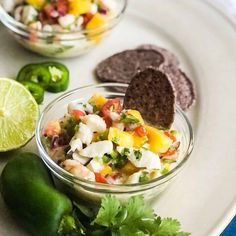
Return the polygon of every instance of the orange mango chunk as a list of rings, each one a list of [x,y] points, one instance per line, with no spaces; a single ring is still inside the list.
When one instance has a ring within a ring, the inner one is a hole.
[[[171,139],[165,135],[163,131],[147,125],[145,125],[146,130],[147,132],[148,142],[150,146],[150,150],[155,153],[164,153],[169,149],[173,142],[172,139]]]

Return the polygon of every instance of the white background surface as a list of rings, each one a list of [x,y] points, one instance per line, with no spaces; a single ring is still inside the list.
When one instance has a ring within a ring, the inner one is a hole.
[[[197,103],[188,114],[194,127],[195,135],[195,149],[188,164],[173,184],[159,197],[153,203],[158,214],[178,218],[182,223],[184,230],[191,232],[193,236],[216,236],[221,232],[236,212],[236,190],[235,186],[236,174],[236,97],[235,93],[236,83],[236,32],[234,26],[215,10],[202,1],[176,0],[131,0],[126,14],[123,20],[110,37],[89,54],[79,58],[62,60],[69,68],[71,72],[71,78],[70,89],[97,82],[94,78],[92,71],[99,61],[114,53],[124,49],[133,48],[140,44],[147,43],[154,43],[167,48],[174,52],[180,59],[182,66],[195,82],[198,95]],[[38,62],[46,59],[29,52],[24,49],[13,40],[1,26],[0,29],[0,76],[14,77],[22,66],[27,63]],[[20,236],[27,235],[9,215],[0,199],[0,235],[8,236]],[[59,94],[47,94],[42,108]],[[2,169],[7,159],[7,154],[1,154],[0,165]],[[24,150],[36,151],[34,140]]]

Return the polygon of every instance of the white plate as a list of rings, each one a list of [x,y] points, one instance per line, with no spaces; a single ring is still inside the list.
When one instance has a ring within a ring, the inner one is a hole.
[[[175,0],[131,0],[126,14],[122,22],[107,40],[88,55],[76,59],[62,60],[68,66],[71,72],[71,78],[70,89],[96,82],[93,76],[92,70],[99,61],[114,53],[124,49],[133,48],[142,43],[155,43],[171,50],[179,57],[182,66],[195,82],[198,95],[197,104],[188,114],[194,127],[196,139],[195,148],[189,163],[174,183],[159,197],[154,201],[156,212],[162,216],[176,217],[181,221],[184,229],[191,232],[193,236],[212,236],[219,235],[236,212],[236,190],[235,186],[236,172],[236,124],[235,120],[236,114],[236,98],[235,94],[236,82],[236,31],[232,24],[216,10],[203,1]],[[0,75],[14,77],[21,66],[27,63],[46,60],[21,48],[8,34],[1,26],[0,31]],[[10,217],[1,200],[0,205],[0,235],[22,236],[26,234]],[[47,94],[43,107],[58,95],[52,94]],[[25,149],[30,151],[35,150],[35,144],[33,140]],[[1,170],[7,159],[5,154],[1,154]]]

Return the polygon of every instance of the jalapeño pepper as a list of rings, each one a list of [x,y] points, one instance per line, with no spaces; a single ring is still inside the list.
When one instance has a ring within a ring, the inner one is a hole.
[[[50,81],[48,82],[47,91],[55,93],[59,92],[64,91],[68,88],[69,82],[69,71],[67,68],[67,67],[60,63],[56,62],[46,62],[41,64],[46,67],[50,73]]]
[[[29,65],[25,65],[19,72],[17,76],[16,80],[20,82],[26,81],[30,81],[36,83],[40,85],[45,89],[47,88],[49,83],[50,83],[51,77],[51,75],[48,69],[44,66],[40,64],[27,64]]]
[[[28,89],[35,99],[38,104],[41,104],[43,102],[44,96],[44,89],[39,85],[33,82],[29,81],[22,81],[21,83]]]
[[[69,82],[69,71],[66,66],[60,63],[56,62],[45,62],[43,63],[33,64],[29,64],[23,67],[19,72],[17,76],[17,81],[21,82],[26,81],[33,82],[43,87],[47,91],[56,93],[59,92],[64,91],[68,88]]]
[[[8,162],[3,171],[1,177],[1,190],[3,198],[9,208],[18,221],[20,221],[25,228],[29,231],[31,235],[44,236],[53,236],[64,235],[63,232],[77,232],[76,222],[72,216],[72,204],[69,198],[55,189],[50,175],[41,159],[36,155],[32,153],[21,153],[14,157]],[[76,235],[80,235],[78,232]]]

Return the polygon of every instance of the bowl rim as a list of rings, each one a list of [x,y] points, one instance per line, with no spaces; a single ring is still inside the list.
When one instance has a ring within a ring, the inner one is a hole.
[[[59,31],[39,30],[31,29],[29,27],[22,23],[14,19],[11,15],[6,12],[1,3],[0,4],[0,20],[3,24],[9,28],[9,25],[14,28],[18,28],[18,32],[20,30],[24,32],[30,33],[31,32],[35,32],[43,34],[45,34],[66,35],[72,35],[80,33],[84,34],[88,34],[92,32],[96,32],[102,33],[117,24],[120,18],[124,13],[126,9],[128,4],[128,0],[120,0],[124,2],[120,10],[114,16],[113,15],[109,21],[101,26],[91,29],[87,29],[77,30],[66,32],[68,31],[63,32]]]
[[[74,93],[81,90],[86,89],[91,89],[111,87],[117,86],[125,88],[128,87],[128,84],[122,83],[101,83],[97,84],[92,84],[76,88],[65,93],[51,101],[43,110],[37,123],[35,134],[37,146],[39,150],[41,159],[44,161],[47,166],[51,171],[55,171],[58,176],[66,178],[67,181],[71,181],[78,184],[85,184],[88,186],[95,186],[104,188],[109,187],[105,190],[111,190],[111,187],[124,187],[129,188],[149,186],[152,184],[156,183],[157,185],[167,181],[169,176],[169,178],[174,177],[187,161],[192,153],[194,145],[194,135],[193,131],[192,126],[188,118],[184,112],[180,107],[176,106],[176,112],[182,116],[186,123],[189,133],[189,139],[187,147],[184,151],[182,160],[172,169],[166,174],[158,177],[146,182],[141,183],[127,184],[113,184],[99,183],[81,178],[75,176],[65,170],[53,161],[45,149],[41,141],[41,124],[44,117],[50,109],[60,101]],[[124,93],[118,92],[112,92],[112,95],[119,96],[124,96]],[[40,154],[43,153],[43,155]]]

